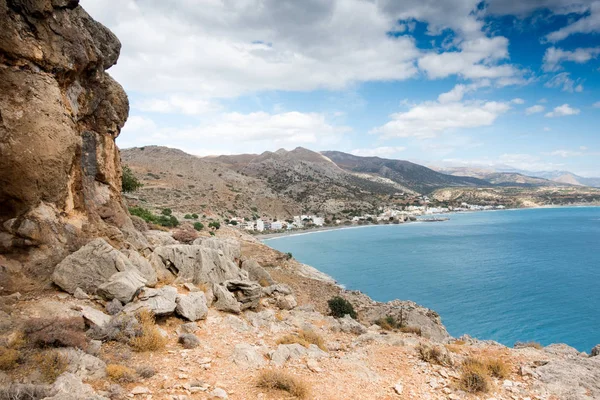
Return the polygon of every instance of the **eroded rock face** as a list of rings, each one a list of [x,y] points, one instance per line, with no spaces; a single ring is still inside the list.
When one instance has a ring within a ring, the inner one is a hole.
[[[117,62],[121,45],[117,38],[106,28],[91,18],[78,4],[77,0],[62,1],[50,0],[0,0],[0,94],[0,220],[0,251],[24,262],[32,274],[48,277],[59,260],[94,237],[103,237],[113,244],[144,240],[141,236],[131,235],[135,230],[120,197],[121,165],[115,140],[127,118],[129,106],[125,91],[104,71]]]

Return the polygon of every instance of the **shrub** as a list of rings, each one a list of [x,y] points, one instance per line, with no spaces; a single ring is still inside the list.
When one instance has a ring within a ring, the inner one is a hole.
[[[330,315],[331,315],[337,318],[341,318],[346,315],[350,315],[353,319],[357,319],[357,314],[354,309],[351,303],[347,300],[339,296],[337,296],[332,298],[328,301],[328,305],[330,310]]]
[[[291,260],[293,258],[293,254],[291,252],[287,252],[285,255],[287,260]]]
[[[88,342],[84,331],[85,327],[82,317],[74,317],[72,318],[42,318],[30,319],[25,323],[24,330],[27,342],[36,347],[44,348],[47,347],[75,347],[86,350]]]
[[[216,221],[213,221],[209,223],[208,227],[213,229],[216,230],[220,229],[220,222]]]
[[[392,316],[386,316],[385,318],[381,318],[375,321],[375,324],[379,325],[382,329],[387,330],[391,330],[401,328],[401,323],[400,323]]]
[[[28,400],[43,399],[54,395],[52,388],[48,385],[30,384],[12,383],[0,388],[0,400]]]
[[[315,332],[311,330],[306,330],[302,329],[296,334],[289,334],[284,336],[277,341],[278,344],[294,344],[296,343],[308,348],[311,344],[316,344],[322,351],[327,351],[324,340],[320,335]]]
[[[262,287],[266,287],[271,286],[271,283],[265,278],[261,278],[259,281],[260,286]]]
[[[404,326],[399,328],[400,332],[407,333],[411,333],[421,337],[422,334],[422,330],[420,327],[412,326]]]
[[[210,236],[215,236],[215,233],[212,231],[209,232]]]
[[[12,369],[16,367],[20,358],[20,352],[17,350],[4,347],[0,347],[0,370],[7,370]]]
[[[191,333],[183,333],[178,337],[178,342],[186,349],[190,349],[198,347],[200,345],[200,341],[197,336]]]
[[[142,335],[142,327],[137,318],[130,315],[116,315],[102,328],[95,326],[90,330],[90,336],[95,339],[106,341],[115,341],[127,343],[133,338]]]
[[[198,238],[198,235],[195,230],[187,229],[179,229],[173,233],[172,236],[174,239],[182,243],[187,244],[191,244],[194,240]]]
[[[55,350],[51,350],[36,356],[36,360],[40,371],[45,380],[52,383],[63,373],[67,370],[68,364],[67,358],[59,352]]]
[[[308,397],[310,393],[308,385],[299,378],[280,370],[268,369],[261,371],[258,377],[257,386],[261,388],[282,390],[287,392],[293,396],[303,399]]]
[[[134,369],[122,365],[114,364],[108,364],[106,367],[106,372],[108,377],[113,381],[121,383],[130,383],[136,381],[136,373]]]
[[[192,216],[191,217],[194,219],[198,219],[199,215],[198,217],[198,214],[194,213],[190,215]]]
[[[142,310],[136,314],[136,318],[140,325],[140,333],[129,341],[130,346],[136,351],[140,352],[160,350],[166,346],[166,339],[162,336],[155,323],[154,315],[149,310]]]
[[[185,214],[184,219],[192,219],[192,218],[191,214]]]
[[[131,170],[127,165],[123,165],[122,178],[122,192],[131,192],[135,191],[144,185],[136,178]]]
[[[503,360],[498,358],[499,359],[490,359],[486,360],[485,364],[486,368],[490,374],[490,375],[499,379],[507,379],[510,375],[511,367],[507,362]]]
[[[459,388],[465,391],[473,393],[482,392],[487,392],[489,389],[489,381],[488,372],[483,364],[477,360],[471,359],[467,359],[462,365],[460,378],[459,379]]]
[[[172,210],[170,208],[166,208],[161,211],[162,216],[163,215],[168,216],[172,215]]]
[[[431,346],[422,344],[417,347],[419,354],[421,359],[432,364],[438,364],[443,366],[447,366],[452,365],[452,361],[449,355],[441,348],[436,346]]]
[[[155,369],[151,366],[144,365],[136,368],[136,372],[140,377],[145,378],[149,378],[153,377],[156,373]]]
[[[196,231],[201,231],[204,227],[204,225],[200,222],[195,222],[193,226]]]

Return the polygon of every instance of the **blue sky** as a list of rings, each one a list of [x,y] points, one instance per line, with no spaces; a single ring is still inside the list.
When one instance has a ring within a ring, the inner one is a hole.
[[[402,0],[215,0],[166,2],[159,0],[122,0],[117,8],[111,0],[80,0],[83,7],[118,36],[123,46],[118,64],[109,71],[124,87],[131,101],[130,117],[117,141],[120,147],[166,145],[199,155],[251,153],[301,146],[316,150],[340,150],[356,154],[405,159],[429,165],[462,166],[508,166],[528,170],[568,170],[584,176],[600,176],[600,0],[487,0]]]

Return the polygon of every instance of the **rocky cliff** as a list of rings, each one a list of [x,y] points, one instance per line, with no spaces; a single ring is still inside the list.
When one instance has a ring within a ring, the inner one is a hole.
[[[91,18],[78,4],[78,0],[0,0],[0,249],[2,266],[16,266],[14,259],[27,264],[27,270],[46,277],[58,261],[93,237],[100,236],[115,244],[121,244],[128,240],[141,246],[120,196],[121,166],[115,140],[128,117],[128,99],[122,87],[105,71],[117,62],[121,46],[119,40],[106,28]]]

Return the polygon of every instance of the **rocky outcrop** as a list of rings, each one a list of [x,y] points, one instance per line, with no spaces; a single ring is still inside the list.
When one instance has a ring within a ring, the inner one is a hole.
[[[117,38],[106,28],[91,18],[76,0],[0,0],[0,94],[0,216],[0,252],[23,263],[26,271],[38,278],[49,277],[55,265],[67,254],[93,238],[102,237],[114,244],[123,245],[127,242],[134,247],[146,247],[145,239],[135,231],[121,198],[121,165],[115,141],[128,116],[128,100],[123,88],[104,71],[116,63],[121,45]]]
[[[232,279],[248,280],[247,272],[241,270],[231,258],[225,255],[223,251],[205,247],[202,245],[188,245],[180,244],[178,245],[173,245],[157,247],[151,256],[150,261],[159,276],[165,276],[172,275],[178,278],[179,281],[187,281],[195,283],[220,283]]]
[[[209,248],[216,250],[220,250],[228,257],[237,259],[241,258],[241,245],[239,241],[235,239],[231,238],[226,238],[202,237],[197,239],[192,243],[195,245],[200,245],[204,247]]]
[[[193,292],[187,295],[178,295],[176,299],[177,306],[175,310],[177,314],[190,321],[196,321],[207,318],[208,308],[205,295],[203,292]]]
[[[242,269],[248,273],[250,279],[258,282],[262,285],[266,284],[269,285],[274,285],[275,283],[268,271],[265,270],[257,261],[253,260],[246,260],[241,264]]]
[[[133,314],[142,309],[146,309],[152,312],[154,315],[159,316],[172,314],[176,310],[177,289],[171,286],[164,286],[163,288],[157,289],[146,288],[142,290],[135,301],[126,305],[122,312],[129,314]]]

